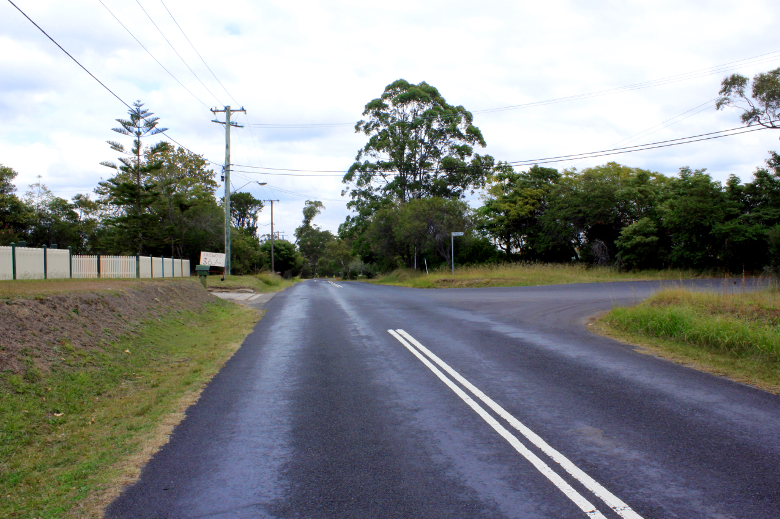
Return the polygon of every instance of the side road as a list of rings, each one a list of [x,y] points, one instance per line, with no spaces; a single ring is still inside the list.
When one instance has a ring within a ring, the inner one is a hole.
[[[639,353],[621,343],[588,333],[584,319],[614,305],[634,304],[661,287],[657,281],[511,288],[427,290],[314,280],[300,283],[267,302],[268,313],[212,382],[164,447],[143,470],[141,479],[108,508],[107,517],[605,517],[768,518],[780,510],[780,447],[775,440],[780,424],[780,397]],[[689,283],[700,290],[723,289],[718,280]]]

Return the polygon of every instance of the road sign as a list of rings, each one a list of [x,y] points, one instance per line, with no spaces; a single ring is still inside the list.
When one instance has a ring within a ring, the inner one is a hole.
[[[223,253],[201,252],[200,261],[200,265],[205,265],[221,267],[225,267],[225,254]]]
[[[451,232],[452,236],[463,236],[464,234],[464,232]]]

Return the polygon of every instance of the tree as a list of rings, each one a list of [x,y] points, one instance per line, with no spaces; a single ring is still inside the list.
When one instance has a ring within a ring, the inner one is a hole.
[[[484,186],[486,177],[494,163],[493,157],[474,154],[474,146],[485,147],[485,141],[479,129],[473,125],[473,115],[462,106],[451,106],[436,89],[424,82],[414,85],[400,78],[386,87],[382,95],[366,104],[363,114],[367,119],[356,123],[355,132],[368,135],[368,141],[358,153],[343,182],[351,185],[347,190],[353,200],[347,205],[359,212],[366,207],[375,210],[388,201],[405,201],[428,197],[462,198],[468,190]]]
[[[719,182],[713,181],[704,169],[692,170],[687,167],[682,167],[678,177],[671,179],[666,199],[656,207],[662,227],[668,231],[671,242],[670,261],[673,266],[681,268],[695,268],[700,269],[720,266],[720,249],[717,237],[712,230],[726,219],[725,195]]]
[[[122,236],[114,241],[115,248],[126,250],[129,245],[138,255],[148,246],[145,239],[150,233],[150,226],[154,225],[154,218],[150,218],[148,210],[155,200],[157,194],[152,183],[148,182],[146,178],[151,172],[162,167],[159,155],[170,148],[167,143],[161,141],[144,152],[141,139],[167,131],[167,128],[157,128],[159,118],[147,110],[142,108],[144,104],[137,100],[128,112],[130,119],[115,119],[121,126],[112,130],[122,135],[134,137],[132,149],[128,152],[121,143],[114,141],[107,141],[112,150],[127,155],[118,159],[120,165],[107,161],[100,164],[118,171],[116,176],[100,184],[105,203],[116,205],[122,209],[122,214],[116,216],[114,223],[129,236]]]
[[[312,201],[306,200],[303,210],[303,220],[302,225],[295,229],[296,244],[305,260],[308,267],[305,271],[307,276],[313,273],[314,276],[318,276],[319,259],[323,256],[326,247],[328,243],[335,239],[332,233],[326,230],[323,231],[319,226],[313,225],[313,219],[325,208],[321,201]]]
[[[304,259],[296,249],[294,244],[286,240],[274,240],[274,268],[281,272],[287,277],[297,275],[300,271],[304,263]],[[260,251],[264,253],[270,258],[271,244],[270,240],[260,245]]]
[[[15,193],[16,187],[13,182],[18,173],[11,168],[0,164],[0,245],[7,245],[13,242],[19,241],[28,228],[31,216],[30,208],[19,199]]]
[[[257,199],[250,193],[241,192],[231,194],[231,218],[233,226],[242,230],[252,237],[257,233],[257,224],[259,212],[263,209],[264,205],[262,201]]]
[[[741,121],[748,126],[758,124],[767,128],[780,129],[780,67],[768,72],[757,74],[752,81],[752,85],[748,78],[739,74],[733,74],[722,81],[718,99],[716,103],[716,109],[720,110],[726,107],[735,107],[742,110]],[[750,88],[750,95],[746,92]]]
[[[556,169],[541,167],[537,165],[530,168],[528,172],[515,172],[511,165],[499,164],[490,179],[484,205],[478,210],[479,228],[493,238],[497,245],[503,249],[507,257],[514,253],[519,253],[528,259],[542,259],[544,247],[543,240],[543,232],[539,219],[547,209],[549,205],[551,191],[562,177]]]

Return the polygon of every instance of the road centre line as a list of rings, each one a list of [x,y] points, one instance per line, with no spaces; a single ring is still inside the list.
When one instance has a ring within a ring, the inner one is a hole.
[[[455,384],[425,358],[429,358],[522,434],[527,439],[588,489],[619,515],[625,519],[643,519],[636,512],[593,479],[569,460],[477,388],[405,331],[399,329],[398,331],[387,330],[430,369],[517,450],[522,455],[547,477],[590,517],[605,517],[583,497],[572,488],[540,459],[526,448],[519,440],[502,426]]]
[[[336,283],[329,280],[328,279],[328,283],[330,283],[330,284],[339,288],[343,288],[342,285],[340,285]]]
[[[497,432],[517,451],[581,509],[589,517],[595,519],[606,519],[606,517],[548,466],[545,462],[529,450],[511,433],[453,382],[396,332],[392,330],[387,331],[399,341],[482,418]]]

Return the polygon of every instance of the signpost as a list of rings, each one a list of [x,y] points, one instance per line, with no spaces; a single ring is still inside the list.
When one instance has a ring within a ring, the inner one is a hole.
[[[451,235],[451,250],[452,270],[452,274],[454,278],[454,237],[457,236],[463,236],[465,232],[452,232]]]
[[[200,260],[200,264],[203,265],[222,267],[225,268],[225,259],[226,255],[223,253],[201,252]]]

